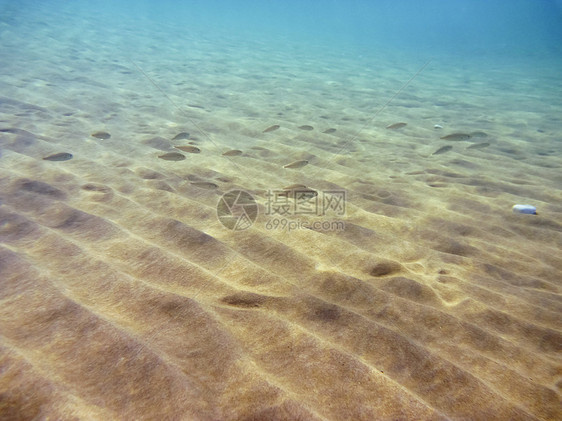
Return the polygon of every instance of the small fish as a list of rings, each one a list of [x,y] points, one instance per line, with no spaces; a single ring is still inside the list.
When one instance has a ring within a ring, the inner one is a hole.
[[[64,161],[69,160],[73,158],[73,155],[70,153],[63,152],[61,153],[56,153],[43,158],[43,160],[54,161]]]
[[[186,132],[182,132],[178,134],[171,140],[182,140],[189,139],[190,135],[190,133]]]
[[[490,143],[486,142],[482,143],[476,143],[469,146],[465,149],[482,149],[490,146]]]
[[[185,152],[192,153],[199,153],[201,152],[199,148],[195,146],[189,145],[185,146],[173,146],[177,149],[181,150]]]
[[[467,140],[471,138],[471,135],[464,133],[454,133],[441,137],[441,139],[453,141],[458,141]]]
[[[334,128],[329,128],[325,130],[321,133],[327,134],[330,134],[336,132],[336,129]]]
[[[238,156],[242,154],[243,152],[240,150],[230,150],[228,151],[223,153],[222,155],[225,156]]]
[[[272,132],[279,129],[280,127],[280,125],[273,125],[269,127],[264,130],[263,129],[263,134],[264,133]]]
[[[403,122],[402,122],[399,122],[386,126],[386,129],[398,129],[406,126],[408,124]]]
[[[445,146],[444,146],[435,151],[432,155],[437,155],[445,153],[451,150],[452,150],[453,147],[449,145]]]
[[[218,185],[215,184],[211,182],[191,182],[190,184],[194,186],[199,188],[206,189],[210,190],[218,188]]]
[[[178,161],[185,160],[185,156],[182,154],[175,152],[171,152],[158,156],[158,158],[169,161]]]
[[[298,127],[301,130],[308,131],[312,131],[314,129],[313,126],[307,125],[303,125]]]
[[[307,165],[308,165],[309,161],[305,160],[301,160],[290,163],[284,166],[284,168],[292,169],[296,169],[301,168]]]
[[[102,140],[106,140],[110,138],[112,136],[108,133],[103,131],[98,131],[93,133],[92,132],[91,136]]]

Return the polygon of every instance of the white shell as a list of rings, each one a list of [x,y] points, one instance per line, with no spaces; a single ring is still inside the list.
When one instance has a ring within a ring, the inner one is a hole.
[[[512,210],[516,213],[527,214],[537,214],[536,209],[537,208],[531,205],[522,205],[518,204],[513,206]]]

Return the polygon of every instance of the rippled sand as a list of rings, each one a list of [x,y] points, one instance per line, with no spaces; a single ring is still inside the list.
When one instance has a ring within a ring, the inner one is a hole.
[[[311,56],[295,47],[272,55],[268,44],[232,44],[227,40],[182,39],[165,45],[157,35],[138,41],[161,47],[155,56],[140,49],[126,56],[118,30],[100,46],[96,26],[88,27],[90,44],[64,32],[45,17],[32,39],[5,25],[1,35],[0,122],[0,419],[11,419],[384,420],[437,419],[552,420],[561,418],[562,161],[559,144],[562,103],[548,80],[549,66],[535,78],[498,64],[485,66],[436,59],[381,114],[374,114],[424,62],[338,56]],[[318,193],[318,203],[345,191],[345,207],[298,215],[290,202],[287,216],[273,215],[271,194],[297,183]],[[216,215],[220,196],[234,188],[252,193],[260,213],[250,229],[235,231],[224,228]],[[536,205],[539,215],[514,215],[510,208],[517,203]],[[449,133],[480,133],[465,140],[440,139]],[[72,153],[72,160],[50,161],[42,158],[61,152]],[[172,162],[157,157],[170,152],[182,153],[186,159]],[[186,153],[173,147],[191,142],[201,153]],[[314,222],[335,223],[316,230],[301,227]],[[406,126],[386,129],[399,121]],[[45,36],[53,40],[46,51]],[[160,92],[136,66],[158,85]]]

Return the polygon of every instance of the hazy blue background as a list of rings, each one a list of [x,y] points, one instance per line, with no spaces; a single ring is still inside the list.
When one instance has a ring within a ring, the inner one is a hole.
[[[56,8],[79,15],[88,14],[100,27],[116,25],[143,26],[148,30],[169,27],[213,33],[231,34],[237,37],[261,38],[265,40],[280,37],[290,42],[309,43],[330,48],[354,48],[384,47],[437,54],[442,52],[469,54],[550,54],[560,56],[562,51],[562,0],[190,0],[58,1],[22,1],[0,0],[0,13],[12,18],[35,14],[38,6]],[[73,23],[66,21],[60,25]]]

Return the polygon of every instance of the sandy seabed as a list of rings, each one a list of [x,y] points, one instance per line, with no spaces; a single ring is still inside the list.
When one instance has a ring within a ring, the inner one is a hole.
[[[363,55],[318,51],[288,43],[248,42],[183,34],[170,43],[168,32],[102,32],[98,26],[86,21],[62,28],[47,15],[37,22],[5,21],[0,26],[0,419],[389,420],[553,420],[562,418],[562,252],[562,95],[554,64],[536,62],[531,69],[502,62],[471,62],[464,57],[435,58],[382,112],[378,111],[426,61],[394,53]],[[246,190],[257,202],[258,218],[245,230],[227,230],[216,215],[221,195],[232,190]],[[309,191],[308,213],[291,198],[281,207],[283,187],[297,184]],[[512,214],[513,204],[534,204],[539,215]],[[186,159],[171,162],[158,157],[170,152],[182,153]],[[61,151],[74,156],[64,161],[42,159]],[[201,153],[179,152],[177,145],[194,145]],[[469,138],[440,139],[451,133],[471,134]],[[283,168],[296,161],[308,161],[308,165]],[[408,124],[395,129],[385,128],[400,121]],[[189,138],[171,140],[186,131]],[[233,148],[243,153],[223,156]]]

